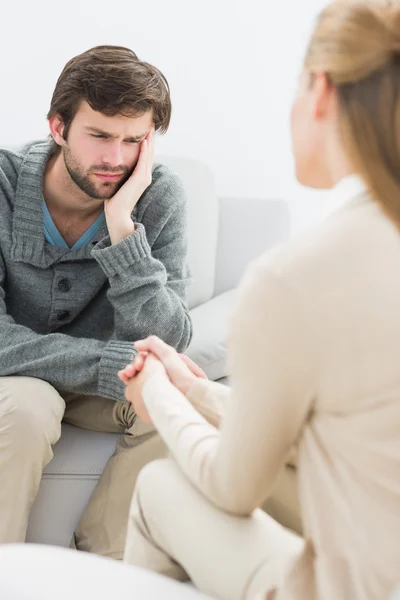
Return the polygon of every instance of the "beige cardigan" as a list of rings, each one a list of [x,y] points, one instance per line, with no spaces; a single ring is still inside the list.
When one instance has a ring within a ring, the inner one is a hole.
[[[301,600],[384,600],[400,579],[400,236],[397,229],[365,191],[360,180],[353,176],[340,182],[335,192],[345,204],[313,231],[266,254],[249,269],[240,288],[229,341],[229,370],[231,374],[232,392],[222,385],[202,380],[197,381],[186,398],[170,384],[167,402],[165,381],[154,377],[145,384],[144,397],[150,416],[185,474],[213,504],[236,515],[248,515],[265,500],[293,445],[298,444],[298,469],[301,507],[305,534],[314,550],[305,554],[297,567],[307,582],[305,591],[293,572],[277,597]]]

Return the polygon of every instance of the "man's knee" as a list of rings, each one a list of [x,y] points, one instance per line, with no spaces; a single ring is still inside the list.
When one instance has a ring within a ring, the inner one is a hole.
[[[146,436],[156,431],[156,430],[153,424],[147,424],[137,417],[132,404],[127,401],[114,403],[115,407],[115,421],[117,422],[125,429],[125,433],[132,437],[132,441],[133,441],[142,436]]]
[[[1,377],[0,382],[0,434],[7,435],[24,447],[29,440],[29,446],[32,450],[32,444],[39,443],[45,441],[53,445],[61,435],[61,422],[65,407],[64,401],[55,389],[48,383],[39,379],[24,377]]]

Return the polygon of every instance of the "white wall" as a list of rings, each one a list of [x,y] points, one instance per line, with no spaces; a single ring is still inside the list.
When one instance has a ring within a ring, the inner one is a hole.
[[[142,59],[152,62],[164,72],[171,85],[173,104],[173,120],[167,136],[158,140],[158,153],[195,157],[205,162],[215,171],[219,195],[229,196],[282,197],[290,203],[296,230],[308,227],[321,213],[323,195],[302,189],[294,180],[288,124],[289,110],[309,33],[316,15],[324,4],[324,0],[291,1],[247,0],[114,0],[66,0],[62,2],[43,0],[8,3],[2,9],[2,33],[0,37],[1,75],[0,112],[0,145],[15,145],[47,134],[46,114],[56,79],[68,59],[94,45],[107,43],[130,46]]]

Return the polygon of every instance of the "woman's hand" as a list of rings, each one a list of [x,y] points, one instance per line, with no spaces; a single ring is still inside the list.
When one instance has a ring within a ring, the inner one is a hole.
[[[164,375],[168,383],[168,379],[166,371],[162,363],[153,355],[148,355],[142,369],[132,378],[128,380],[125,392],[125,398],[132,404],[136,414],[144,423],[152,423],[143,399],[142,392],[144,384],[153,376],[157,374]]]
[[[185,395],[193,382],[198,378],[208,379],[203,370],[187,356],[183,354],[178,354],[175,349],[168,345],[156,336],[152,336],[134,344],[139,351],[132,364],[127,366],[118,373],[119,378],[126,384],[139,372],[143,369],[148,359],[150,352],[162,362],[171,382]]]

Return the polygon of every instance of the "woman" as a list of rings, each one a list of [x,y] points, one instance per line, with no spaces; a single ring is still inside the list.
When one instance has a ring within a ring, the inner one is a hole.
[[[297,177],[302,184],[317,188],[331,188],[340,206],[318,229],[267,254],[250,268],[241,287],[230,332],[229,353],[232,390],[197,377],[170,347],[154,337],[137,343],[139,358],[119,376],[127,383],[126,395],[142,419],[153,422],[169,448],[172,458],[147,465],[140,475],[132,505],[124,560],[182,579],[189,577],[200,590],[223,599],[369,600],[387,598],[400,578],[400,232],[400,11],[396,2],[333,2],[321,14],[311,39],[292,114],[292,134]],[[258,508],[270,493],[278,473],[295,444],[298,448],[299,489],[306,542],[284,529]]]

